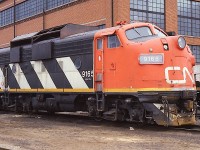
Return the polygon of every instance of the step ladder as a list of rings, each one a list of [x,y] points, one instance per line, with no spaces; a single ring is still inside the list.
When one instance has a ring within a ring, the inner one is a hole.
[[[167,96],[162,96],[162,102],[164,106],[164,119],[166,124],[165,125],[167,128],[169,125],[170,118],[168,117],[170,117],[169,110],[169,104],[167,100]]]
[[[96,93],[97,107],[97,111],[104,111],[105,109],[105,96],[103,92],[98,93],[100,92]]]
[[[200,106],[198,105],[197,105],[195,117],[199,119],[200,119]]]
[[[1,107],[6,108],[9,106],[10,102],[9,93],[6,91],[4,91],[3,105],[3,106]]]

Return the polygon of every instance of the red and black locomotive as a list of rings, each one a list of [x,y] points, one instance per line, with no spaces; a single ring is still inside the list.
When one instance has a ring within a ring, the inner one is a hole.
[[[186,44],[185,39],[181,36],[169,36],[158,27],[149,23],[133,23],[129,24],[120,24],[115,27],[98,30],[98,28],[72,24],[69,24],[41,31],[36,33],[20,36],[12,40],[9,48],[0,49],[0,64],[1,68],[0,73],[1,94],[0,105],[1,109],[21,111],[37,111],[44,110],[50,112],[64,112],[87,111],[91,116],[116,121],[116,120],[125,121],[155,123],[162,125],[178,126],[182,125],[195,124],[196,92],[193,69],[192,69],[195,64],[195,60],[190,49]]]

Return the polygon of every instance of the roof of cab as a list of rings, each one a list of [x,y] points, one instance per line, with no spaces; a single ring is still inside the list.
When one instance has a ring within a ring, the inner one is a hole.
[[[149,26],[153,24],[150,23],[138,22],[134,22],[134,23],[119,25],[114,27],[102,29],[97,32],[96,35],[98,37],[100,37],[106,35],[110,35],[114,34],[115,31],[122,28],[126,30],[127,29],[131,29],[129,28],[144,26]]]

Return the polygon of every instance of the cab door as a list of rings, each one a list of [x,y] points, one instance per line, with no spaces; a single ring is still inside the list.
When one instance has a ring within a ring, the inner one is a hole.
[[[117,78],[116,67],[118,59],[121,54],[120,46],[121,44],[117,34],[114,32],[111,33],[113,34],[104,35],[104,36],[100,38],[96,38],[95,43],[95,67],[95,85],[94,85],[96,93],[97,92],[106,92],[108,88],[109,89],[114,88],[117,84]]]
[[[94,53],[95,57],[94,55],[95,61],[95,79],[94,77],[95,82],[93,83],[96,85],[94,85],[96,93],[97,92],[102,92],[103,90],[103,78],[104,68],[103,70],[104,62],[103,58],[104,54],[104,45],[105,41],[103,37],[99,38],[96,38],[94,46],[95,48],[94,47],[95,51]]]
[[[119,81],[120,83],[122,79],[123,81],[123,77],[121,77],[121,71],[120,71],[123,67],[123,63],[120,62],[120,59],[123,58],[123,54],[124,52],[125,51],[121,50],[121,43],[117,34],[116,33],[112,33],[114,34],[107,35],[105,39],[106,41],[104,51],[104,87],[104,91],[107,92],[113,92],[114,89],[119,88],[120,88]]]

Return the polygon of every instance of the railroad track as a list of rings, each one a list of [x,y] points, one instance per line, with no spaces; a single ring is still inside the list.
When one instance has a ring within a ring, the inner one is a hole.
[[[190,131],[195,132],[200,132],[200,127],[196,128],[197,127],[191,128],[185,128],[179,127],[181,128],[176,128],[176,130]]]
[[[104,120],[101,121],[101,123],[97,121],[96,121],[92,118],[88,117],[86,113],[58,113],[51,115],[45,112],[38,112],[40,113],[30,115],[26,115],[27,118],[42,118],[46,120],[51,120],[69,122],[80,122],[86,124],[99,124],[107,126],[112,126],[124,128],[129,128],[131,127],[137,130],[137,129],[152,130],[175,130],[188,131],[193,132],[200,133],[200,124],[199,125],[190,126],[176,127],[166,127],[155,125],[147,125],[134,123],[126,122],[115,122]],[[17,113],[10,113],[14,115]],[[199,123],[200,123],[200,119],[199,118]],[[1,150],[1,146],[0,149]]]
[[[169,127],[169,129],[178,130],[189,131],[196,132],[200,132],[200,126],[198,125],[193,125],[195,126],[190,126],[176,127]]]
[[[199,116],[199,124],[197,125],[190,126],[172,127],[166,127],[155,125],[145,125],[138,123],[122,122],[114,122],[105,120],[101,120],[101,124],[108,125],[108,126],[110,125],[114,126],[119,127],[119,126],[123,128],[131,127],[132,126],[137,129],[150,129],[154,130],[155,128],[155,126],[160,128],[160,130],[169,130],[167,129],[177,130],[188,131],[200,133],[200,114]],[[70,118],[75,120],[79,120],[80,119],[86,122],[89,121],[91,123],[99,123],[99,121],[94,121],[96,120],[89,117],[88,117],[86,113],[68,113],[70,114],[62,113],[58,113],[52,116],[45,113],[41,113],[42,116],[45,117],[49,118],[54,119],[55,116],[61,118],[66,118],[64,119]]]

